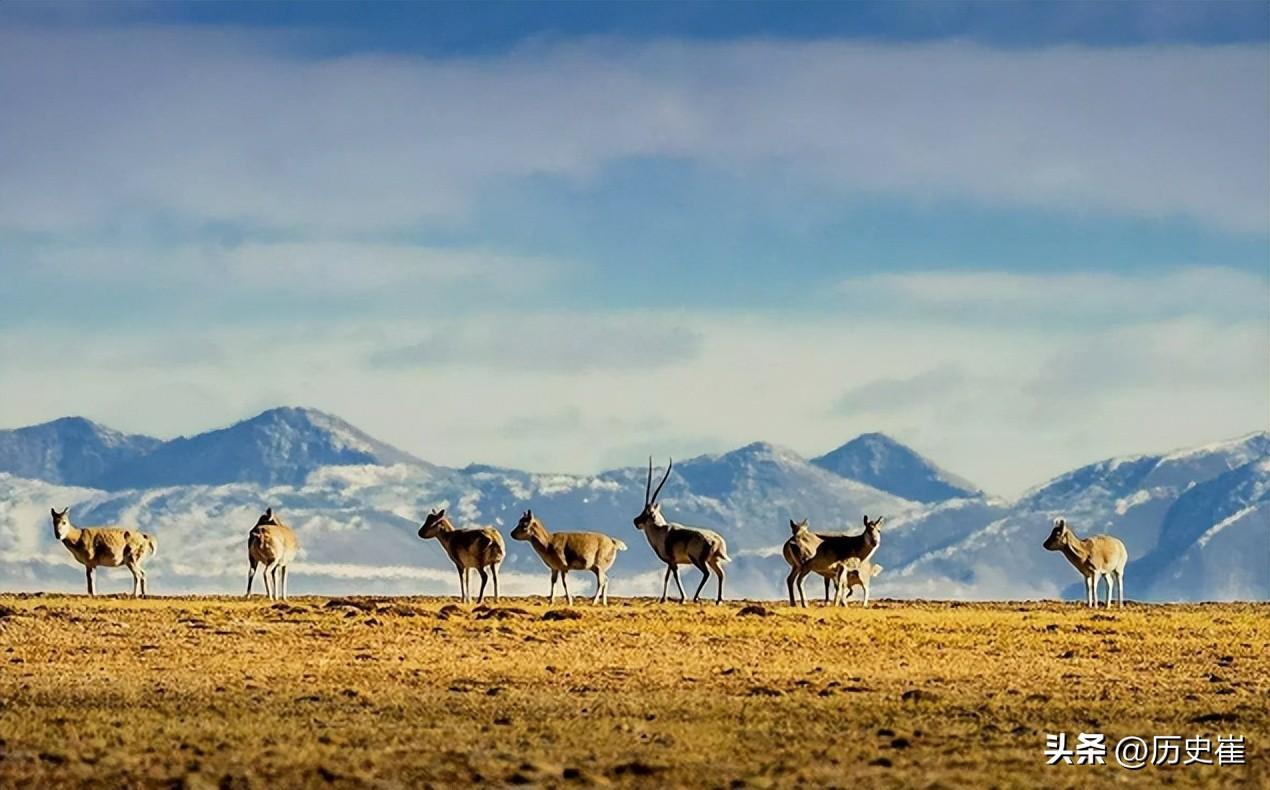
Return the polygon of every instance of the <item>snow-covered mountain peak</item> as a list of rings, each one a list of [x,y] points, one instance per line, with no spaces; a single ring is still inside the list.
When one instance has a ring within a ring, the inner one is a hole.
[[[977,496],[982,493],[977,487],[965,480],[942,469],[933,462],[901,443],[883,433],[874,432],[861,435],[825,455],[812,459],[811,463],[842,477],[861,482],[903,498],[926,503],[931,503],[956,498]]]

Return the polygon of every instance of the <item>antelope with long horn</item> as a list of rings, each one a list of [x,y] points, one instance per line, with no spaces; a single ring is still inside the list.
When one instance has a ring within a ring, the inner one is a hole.
[[[470,570],[476,568],[481,580],[477,603],[483,601],[487,582],[492,574],[494,600],[499,600],[498,568],[505,556],[505,547],[501,534],[493,527],[474,528],[458,530],[452,525],[444,508],[430,512],[417,533],[420,539],[436,538],[458,570],[460,584],[461,602],[470,602]]]
[[[725,575],[722,564],[730,561],[723,536],[711,530],[689,527],[667,521],[662,514],[657,498],[669,477],[673,466],[673,458],[669,462],[665,475],[654,492],[652,488],[653,462],[650,456],[644,508],[632,521],[636,528],[643,531],[655,553],[667,566],[660,603],[664,603],[667,599],[669,579],[673,576],[680,594],[680,604],[686,597],[677,566],[690,563],[702,572],[702,579],[694,595],[693,602],[699,602],[701,593],[713,570],[718,577],[716,604],[722,603]]]
[[[74,526],[69,519],[69,507],[60,512],[50,508],[55,536],[71,553],[74,558],[86,568],[87,594],[95,597],[94,569],[99,566],[114,567],[125,565],[133,575],[133,597],[145,597],[148,593],[146,572],[142,564],[157,552],[157,543],[151,535],[138,531],[115,527],[102,527],[80,528]]]
[[[1087,604],[1095,609],[1098,605],[1098,589],[1100,578],[1107,576],[1107,609],[1112,606],[1113,582],[1119,587],[1119,606],[1124,607],[1124,591],[1123,576],[1128,557],[1126,548],[1122,541],[1109,535],[1097,535],[1084,539],[1079,538],[1067,525],[1065,518],[1054,519],[1052,531],[1043,544],[1044,549],[1061,552],[1084,577],[1087,596]]]

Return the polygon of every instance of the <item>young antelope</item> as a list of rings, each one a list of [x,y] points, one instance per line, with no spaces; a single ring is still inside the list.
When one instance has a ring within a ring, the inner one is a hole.
[[[836,582],[841,587],[844,583],[847,589],[845,597],[851,597],[854,587],[861,587],[863,591],[862,605],[868,607],[871,580],[883,571],[883,567],[865,559],[848,558],[840,567],[840,575]]]

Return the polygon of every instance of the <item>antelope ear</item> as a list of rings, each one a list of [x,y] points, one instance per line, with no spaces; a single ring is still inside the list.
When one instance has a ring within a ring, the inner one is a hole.
[[[532,519],[533,517],[532,511],[531,509],[527,509],[525,515],[527,517]]]
[[[798,525],[794,520],[790,519],[789,524],[792,530],[793,529],[797,529]]]
[[[56,517],[59,515],[56,510],[55,508],[50,508],[50,512],[52,517]]]
[[[446,512],[446,508],[441,508],[437,513],[438,516],[444,516]]]
[[[870,524],[867,514],[866,513],[863,517],[863,523],[865,527],[868,527]]]
[[[273,516],[271,507],[270,507],[266,509],[265,516],[267,519],[271,519]]]

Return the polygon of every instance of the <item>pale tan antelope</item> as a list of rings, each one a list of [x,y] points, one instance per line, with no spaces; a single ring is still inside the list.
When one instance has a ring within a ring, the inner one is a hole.
[[[84,528],[76,528],[69,519],[69,508],[65,508],[60,513],[51,507],[53,530],[56,537],[86,569],[87,593],[91,596],[95,595],[94,571],[97,566],[115,567],[126,565],[133,577],[132,597],[143,597],[148,595],[147,574],[142,564],[157,553],[157,542],[151,535],[138,531],[111,526]]]
[[[527,541],[551,571],[551,583],[549,603],[554,603],[557,578],[561,581],[568,604],[572,605],[573,600],[567,586],[567,571],[572,570],[588,570],[596,575],[596,591],[592,604],[607,603],[608,580],[607,571],[612,565],[618,552],[627,548],[624,542],[603,534],[592,532],[548,532],[541,520],[527,509],[510,535],[513,539]]]
[[[482,602],[488,579],[492,574],[494,599],[499,600],[498,568],[505,556],[505,548],[502,536],[496,529],[490,527],[456,530],[448,518],[444,509],[430,511],[417,535],[422,539],[436,538],[455,565],[459,575],[462,602],[470,602],[470,570],[476,568],[482,581],[476,603]]]
[[[1119,606],[1124,606],[1124,591],[1123,576],[1128,557],[1123,541],[1108,535],[1096,535],[1086,539],[1079,538],[1067,525],[1064,518],[1056,518],[1053,523],[1053,529],[1042,545],[1048,550],[1061,551],[1068,560],[1084,577],[1087,595],[1087,605],[1097,608],[1098,602],[1098,583],[1103,576],[1107,576],[1107,608],[1112,606],[1113,582],[1119,586]]]
[[[868,607],[871,580],[883,571],[883,567],[867,559],[850,558],[841,564],[837,581],[838,586],[846,586],[846,597],[851,597],[854,587],[861,587],[863,591],[863,606]]]
[[[641,512],[633,521],[636,528],[643,531],[655,553],[667,566],[660,603],[666,602],[669,580],[673,575],[680,593],[680,603],[684,603],[686,596],[679,576],[678,565],[691,563],[704,574],[693,598],[694,604],[700,600],[700,595],[713,570],[718,577],[717,604],[722,602],[725,575],[722,564],[730,561],[723,537],[712,530],[688,527],[666,521],[656,500],[669,477],[673,464],[673,458],[655,492],[651,492],[652,460],[650,456],[645,503]]]
[[[798,605],[795,596],[795,584],[802,565],[808,563],[814,555],[821,541],[820,536],[809,530],[807,518],[800,522],[796,522],[791,519],[789,523],[792,534],[783,547],[783,555],[791,569],[787,579],[787,585],[791,607]],[[829,599],[829,581],[837,576],[836,571],[825,570],[823,574],[825,579],[826,603]],[[806,606],[805,595],[800,585],[797,590],[802,597],[802,605]]]
[[[880,543],[880,529],[884,521],[881,517],[871,520],[866,514],[863,519],[865,530],[858,535],[823,534],[809,533],[818,540],[809,556],[792,553],[786,553],[786,560],[791,562],[791,572],[789,580],[798,591],[802,605],[806,606],[803,585],[806,576],[813,572],[838,580],[841,564],[849,558],[870,559]],[[843,601],[843,587],[838,583],[833,603],[841,605]],[[792,523],[790,527],[799,526],[806,530],[807,523],[805,519],[800,526]],[[794,598],[791,588],[790,595],[792,605]]]
[[[809,530],[807,520],[800,522],[789,521],[792,534],[783,546],[783,556],[792,569],[787,577],[787,586],[789,593],[791,606],[797,605],[795,598],[795,583],[800,565],[808,561],[814,554],[816,548],[824,536]],[[831,602],[831,585],[838,581],[837,567],[814,570],[824,579],[824,604],[828,606]],[[803,588],[799,586],[799,595],[803,594]],[[805,595],[803,595],[803,605],[805,606]]]
[[[277,518],[271,508],[267,508],[249,534],[248,545],[249,566],[246,596],[251,596],[252,583],[259,564],[264,566],[263,578],[267,597],[272,600],[285,600],[287,593],[287,578],[288,566],[298,552],[299,545],[294,531]]]

